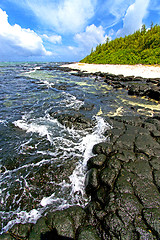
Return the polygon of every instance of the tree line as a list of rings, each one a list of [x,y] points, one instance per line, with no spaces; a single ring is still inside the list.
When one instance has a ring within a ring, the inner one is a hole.
[[[130,35],[123,37],[117,38],[114,40],[109,41],[108,37],[106,40],[106,43],[98,45],[95,50],[91,49],[91,54],[85,57],[81,62],[87,63],[106,64],[145,64],[149,65],[160,64],[160,26],[158,25],[153,26],[153,24],[151,24],[151,26],[149,30],[147,30],[145,25],[143,25],[141,29]]]

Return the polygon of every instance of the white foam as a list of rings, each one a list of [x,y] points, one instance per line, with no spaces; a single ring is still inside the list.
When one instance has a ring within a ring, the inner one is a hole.
[[[47,197],[43,197],[43,198],[40,203],[41,206],[46,207],[48,205],[52,204],[54,202],[54,198],[55,194],[53,193],[51,196]]]
[[[36,72],[35,71],[40,69],[40,67],[35,67],[35,68],[29,71],[24,72],[24,74],[28,74]]]
[[[23,211],[16,213],[16,212],[14,213],[18,216],[13,220],[9,221],[7,225],[2,229],[2,232],[7,232],[8,230],[9,229],[14,225],[18,223],[24,224],[29,222],[30,223],[34,223],[34,225],[41,216],[42,216],[40,211],[35,209],[33,209],[29,212]]]
[[[80,150],[83,154],[83,161],[79,162],[76,167],[71,176],[69,177],[71,182],[72,188],[72,194],[79,202],[79,195],[81,195],[83,199],[84,197],[85,199],[85,176],[87,163],[89,159],[89,158],[93,156],[92,150],[94,145],[102,141],[105,141],[106,139],[107,138],[103,135],[104,131],[111,127],[110,125],[103,120],[104,119],[100,117],[96,117],[97,124],[96,125],[94,129],[93,133],[89,134],[84,137],[79,145],[79,148]]]
[[[47,125],[46,126],[44,121],[44,124],[43,124],[37,120],[31,120],[34,122],[28,123],[28,122],[25,116],[23,116],[21,120],[14,121],[13,124],[17,127],[18,127],[23,130],[27,132],[27,133],[31,132],[33,133],[37,133],[41,136],[44,137],[42,136],[47,136],[47,138],[50,142],[52,141],[50,135],[50,133],[49,133]],[[39,121],[41,120],[45,121],[45,119],[39,119]]]
[[[2,124],[6,125],[7,121],[5,120],[0,120],[0,124]]]
[[[72,108],[78,110],[79,110],[79,108],[85,103],[82,101],[77,99],[75,96],[65,92],[63,92],[63,95],[65,95],[65,99],[59,102],[59,103],[62,107],[64,104],[65,109],[66,107],[68,108]]]

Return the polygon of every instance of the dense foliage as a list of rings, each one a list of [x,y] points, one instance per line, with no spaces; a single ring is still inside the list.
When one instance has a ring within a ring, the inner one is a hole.
[[[94,52],[92,48],[91,54],[84,58],[81,62],[89,63],[106,64],[160,64],[160,26],[158,25],[154,25],[156,26],[151,25],[151,29],[147,30],[144,24],[141,29],[141,30],[136,31],[134,34],[126,36],[123,38],[121,37],[111,41],[110,42],[107,38],[106,43],[97,46],[95,51]]]

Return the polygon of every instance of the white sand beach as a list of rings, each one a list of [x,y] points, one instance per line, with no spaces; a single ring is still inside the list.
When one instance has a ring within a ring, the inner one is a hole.
[[[91,73],[100,72],[104,73],[108,73],[118,75],[131,76],[147,78],[160,78],[160,66],[158,65],[154,66],[144,65],[123,65],[99,64],[91,64],[81,63],[77,62],[77,63],[63,65],[62,67],[68,67],[72,69],[77,69]]]

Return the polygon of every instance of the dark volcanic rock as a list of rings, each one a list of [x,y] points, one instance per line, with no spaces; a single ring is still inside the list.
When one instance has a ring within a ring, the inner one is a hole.
[[[94,125],[94,123],[89,119],[85,118],[83,114],[77,113],[69,114],[65,113],[63,114],[59,114],[51,113],[50,115],[57,119],[60,123],[66,127],[71,128],[78,129],[76,130],[81,130],[93,127]]]
[[[22,239],[26,239],[28,238],[33,225],[34,224],[17,224],[13,226],[9,231],[9,232],[11,235],[12,236],[16,238]]]
[[[158,240],[160,237],[160,210],[156,208],[152,208],[150,209],[144,209],[143,212],[143,216],[146,222],[155,234]]]
[[[11,236],[12,235],[7,234],[3,233],[5,234],[0,235],[0,240],[13,240],[16,239]]]
[[[152,118],[144,119],[125,117],[115,117],[113,120],[113,128],[108,131],[111,141],[110,143],[104,142],[94,146],[93,151],[97,156],[92,157],[88,162],[88,166],[90,167],[94,166],[98,171],[99,184],[97,188],[91,191],[91,197],[100,203],[101,208],[90,212],[89,218],[90,216],[92,218],[92,222],[97,224],[97,229],[102,239],[159,239],[159,224],[158,220],[160,220],[159,214],[160,200],[160,169],[159,154],[160,146],[153,134],[159,127],[160,120]],[[94,161],[104,154],[106,157],[105,163],[101,167],[94,165]],[[124,124],[118,127],[119,122]],[[124,127],[120,130],[122,126]]]
[[[98,172],[96,168],[93,168],[89,170],[86,176],[85,186],[87,194],[88,193],[89,193],[97,189],[98,187]]]
[[[128,86],[128,94],[131,95],[141,96],[145,96],[158,101],[160,100],[160,88],[158,84],[157,83],[157,87],[155,84],[149,84],[145,82],[146,83],[141,84],[139,83],[133,84]],[[153,80],[149,81],[152,82],[153,82]]]
[[[88,161],[87,163],[88,169],[94,168],[94,167],[98,168],[102,167],[106,160],[106,155],[102,154],[100,154],[97,156],[91,157]]]
[[[93,110],[94,106],[94,104],[92,104],[86,103],[82,105],[79,110],[82,111],[89,111]]]
[[[31,233],[30,231],[29,238],[27,239],[32,240],[37,240],[41,239],[41,235],[45,233],[50,231],[50,230],[46,224],[46,220],[43,216],[42,219],[41,217],[33,227]]]
[[[95,229],[91,226],[85,226],[87,227],[83,227],[79,232],[79,235],[77,239],[78,240],[92,240],[90,239],[95,240],[100,240],[100,239],[97,234]]]

